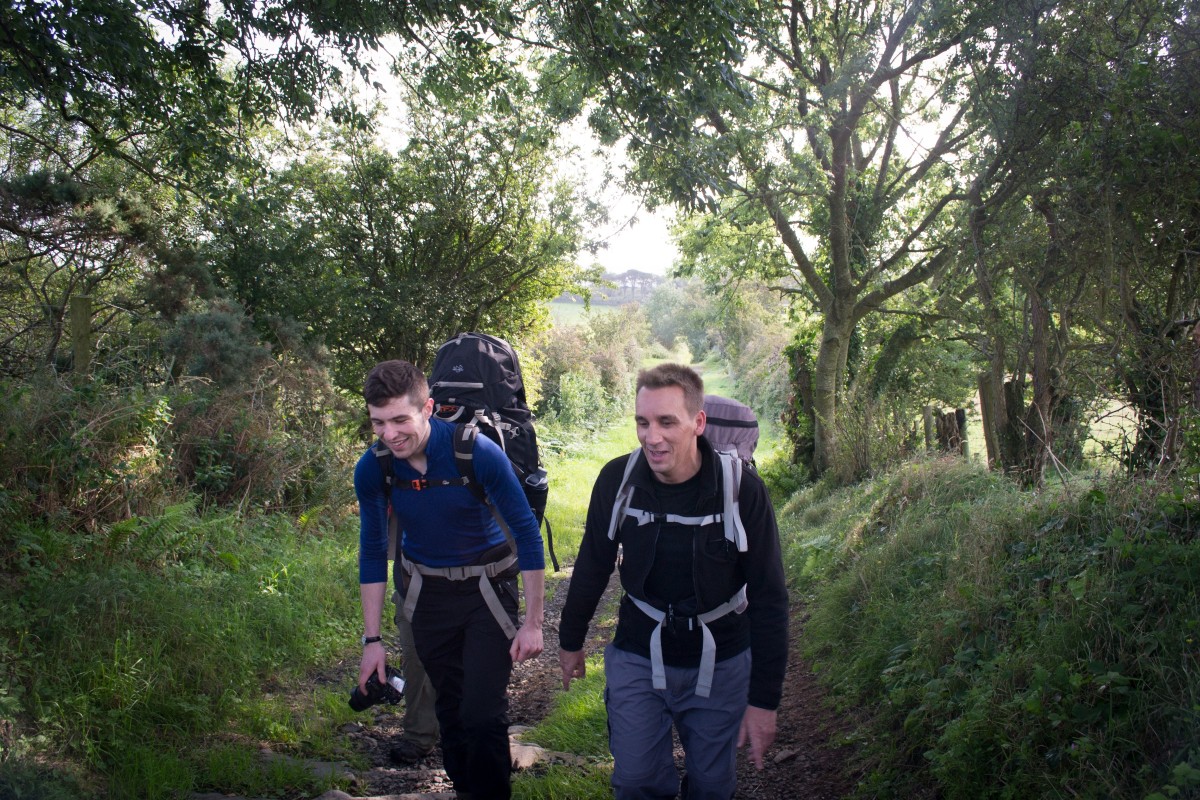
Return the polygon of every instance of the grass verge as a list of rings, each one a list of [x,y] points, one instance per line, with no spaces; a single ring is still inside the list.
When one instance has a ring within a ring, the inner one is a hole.
[[[869,773],[860,790],[863,797],[1016,798],[1189,798],[1200,794],[1200,554],[1198,498],[1168,484],[1123,481],[1062,487],[1039,494],[1022,493],[1002,478],[953,460],[914,462],[881,481],[831,493],[814,487],[783,507],[789,567],[795,585],[809,596],[808,651],[842,706],[870,710],[859,734]]]
[[[310,665],[332,662],[359,628],[357,587],[353,585],[354,534],[303,533],[281,516],[247,519],[231,514],[198,515],[190,505],[180,505],[153,519],[137,518],[107,527],[90,537],[69,536],[38,526],[9,531],[9,545],[21,553],[22,571],[8,577],[0,598],[0,634],[8,645],[1,660],[0,707],[6,722],[0,771],[0,795],[13,792],[53,753],[60,774],[80,774],[83,794],[93,790],[112,798],[167,798],[221,783],[204,741],[241,737],[250,753],[262,738],[311,754],[334,743],[332,704],[299,702],[295,686],[304,686]],[[252,784],[264,794],[327,789],[330,783],[283,769]]]

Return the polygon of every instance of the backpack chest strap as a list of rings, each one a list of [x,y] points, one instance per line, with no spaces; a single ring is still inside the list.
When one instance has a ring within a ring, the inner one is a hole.
[[[509,639],[513,639],[517,631],[499,599],[491,580],[509,569],[518,562],[514,553],[490,564],[446,567],[433,567],[410,561],[401,554],[400,559],[401,568],[409,578],[403,610],[405,616],[411,624],[416,604],[423,584],[423,576],[434,576],[456,581],[478,578],[480,591],[487,606]]]
[[[687,516],[665,513],[656,513],[638,509],[626,508],[623,514],[636,520],[639,527],[653,522],[662,523],[673,523],[691,526],[701,526],[723,522],[723,513],[712,514],[704,516]]]
[[[653,630],[650,639],[650,646],[653,689],[666,690],[665,670],[662,652],[661,635],[664,622],[670,621],[674,626],[685,622],[690,630],[698,625],[702,631],[703,642],[696,689],[697,697],[710,697],[716,657],[715,640],[706,624],[731,613],[743,613],[748,605],[746,593],[748,587],[744,585],[728,600],[715,608],[693,617],[675,617],[670,606],[665,612],[631,595],[627,595],[637,608],[658,623]]]
[[[608,540],[614,540],[619,526],[626,516],[636,519],[638,527],[654,522],[675,522],[680,524],[700,526],[720,522],[724,523],[725,538],[736,545],[738,552],[746,552],[748,548],[747,534],[741,519],[739,497],[742,472],[742,461],[735,455],[715,450],[721,472],[722,512],[703,516],[687,516],[671,514],[659,514],[638,509],[630,508],[635,488],[628,480],[642,455],[641,448],[637,448],[629,456],[615,499],[608,532]]]

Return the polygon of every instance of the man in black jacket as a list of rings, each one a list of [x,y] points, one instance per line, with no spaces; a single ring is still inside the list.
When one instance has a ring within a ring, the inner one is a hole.
[[[635,419],[641,449],[608,463],[602,470],[593,489],[586,526],[560,625],[560,661],[565,689],[586,671],[582,648],[588,627],[621,550],[620,573],[624,590],[615,637],[605,650],[606,696],[614,770],[612,782],[618,800],[677,797],[681,783],[672,756],[672,723],[685,750],[685,800],[729,800],[736,786],[736,749],[748,743],[751,760],[761,769],[765,751],[773,741],[787,655],[787,597],[774,512],[761,479],[738,460],[715,452],[704,438],[703,383],[693,369],[666,363],[638,375]]]

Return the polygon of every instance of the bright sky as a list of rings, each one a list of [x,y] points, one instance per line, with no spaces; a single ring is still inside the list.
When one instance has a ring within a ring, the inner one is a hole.
[[[594,257],[608,272],[619,273],[632,269],[664,276],[678,256],[678,252],[671,240],[668,228],[671,216],[669,211],[662,209],[652,212],[642,209],[637,212],[636,221],[629,221],[629,217],[636,207],[633,200],[629,200],[627,206],[620,209],[610,209],[611,219],[609,225],[615,232],[606,239],[608,246]],[[589,263],[592,256],[584,256]],[[600,231],[603,236],[608,231]]]
[[[652,212],[641,206],[639,200],[623,191],[615,179],[605,184],[603,156],[595,154],[598,146],[583,120],[576,120],[562,135],[578,149],[573,157],[566,159],[561,167],[565,173],[582,180],[595,200],[608,206],[609,221],[593,234],[608,245],[594,256],[584,253],[580,258],[587,266],[597,260],[607,272],[620,273],[632,269],[664,276],[678,256],[678,251],[672,242],[668,228],[673,218],[672,209],[661,207]],[[614,162],[610,169],[615,175],[621,171],[621,144],[607,155]]]

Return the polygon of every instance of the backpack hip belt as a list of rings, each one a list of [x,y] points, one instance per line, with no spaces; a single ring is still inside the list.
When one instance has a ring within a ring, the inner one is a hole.
[[[666,681],[661,642],[661,634],[664,622],[670,618],[675,624],[685,620],[690,631],[698,624],[702,632],[703,642],[695,695],[706,698],[710,696],[715,665],[716,648],[715,640],[706,624],[731,613],[743,613],[747,606],[747,587],[744,583],[741,588],[726,602],[706,612],[687,618],[675,617],[671,608],[666,611],[657,608],[642,600],[627,594],[636,607],[658,623],[651,634],[650,643],[653,689],[666,690]]]
[[[517,630],[502,605],[490,580],[507,570],[517,563],[516,555],[510,555],[490,564],[447,567],[433,567],[410,561],[401,554],[399,558],[401,567],[409,580],[402,609],[406,619],[411,623],[415,606],[421,590],[424,576],[434,576],[456,581],[478,578],[480,591],[487,606],[508,638],[512,639],[516,636]]]

